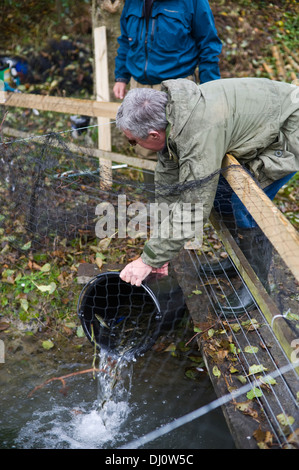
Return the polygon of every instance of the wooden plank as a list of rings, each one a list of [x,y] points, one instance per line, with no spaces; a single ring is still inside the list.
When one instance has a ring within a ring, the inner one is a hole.
[[[263,231],[298,281],[299,281],[299,234],[277,207],[267,196],[262,189],[258,187],[251,176],[247,173],[233,156],[227,155],[223,161],[223,175],[229,183],[234,191],[250,213],[256,222]]]
[[[297,70],[299,70],[299,57],[295,52],[290,50],[283,42],[282,45],[282,46],[284,50],[287,54],[293,58],[296,63],[298,68]]]
[[[26,94],[20,93],[12,93],[0,91],[0,104],[11,107],[18,107],[32,109],[36,109],[42,111],[49,111],[66,114],[83,115],[93,117],[102,117],[110,119],[115,119],[117,111],[119,107],[119,103],[95,101],[93,100],[57,97],[44,95]]]
[[[95,78],[96,100],[100,102],[104,101],[109,102],[110,98],[109,87],[108,60],[107,51],[106,26],[102,26],[94,29],[94,40],[95,62]],[[98,148],[107,151],[111,151],[111,138],[110,119],[103,117],[97,117],[98,125]],[[108,159],[100,158],[99,162],[100,168],[100,185],[102,189],[110,188],[112,184],[112,174],[111,161]]]
[[[272,47],[272,54],[276,62],[277,73],[279,80],[285,81],[287,78],[287,77],[283,61],[279,48],[275,45],[273,46]]]
[[[297,336],[290,326],[282,316],[278,308],[265,289],[232,236],[229,231],[221,221],[215,210],[213,210],[210,217],[211,222],[218,234],[227,252],[233,261],[241,276],[247,286],[260,309],[264,315],[268,323],[271,327],[280,344],[289,360],[290,362],[292,359],[292,354],[294,350],[291,345],[294,340],[296,340]],[[299,376],[299,367],[295,368],[297,373]]]
[[[67,143],[67,147],[71,152],[76,153],[107,160],[111,162],[119,163],[123,163],[133,167],[154,171],[155,170],[156,162],[151,160],[143,159],[136,157],[129,156],[118,153],[105,151],[100,149],[88,148],[71,143]],[[3,134],[19,139],[29,140],[38,143],[43,144],[43,139],[42,141],[43,136],[36,136],[4,126],[2,130]],[[60,145],[59,142],[50,142],[49,145],[54,147],[58,147]]]
[[[196,337],[212,383],[218,397],[231,393],[231,401],[222,407],[223,412],[237,448],[250,449],[267,446],[259,436],[266,432],[273,436],[281,438],[283,446],[287,436],[281,436],[281,431],[276,417],[283,412],[295,419],[294,429],[298,428],[299,422],[298,408],[296,404],[296,395],[298,388],[298,376],[291,371],[278,379],[271,390],[262,389],[263,395],[259,399],[250,400],[245,394],[237,396],[241,384],[238,378],[240,375],[246,383],[254,388],[254,377],[249,374],[249,368],[255,364],[260,364],[267,369],[267,375],[277,371],[277,367],[282,367],[288,364],[287,360],[262,316],[257,310],[251,312],[250,317],[258,323],[243,323],[245,317],[228,321],[216,316],[213,303],[218,288],[213,284],[201,279],[198,274],[200,263],[195,253],[184,249],[173,262],[175,274],[183,291],[188,310],[195,324],[201,331]],[[255,353],[246,352],[249,348],[255,348]],[[200,290],[201,294],[193,294]],[[235,328],[239,323],[240,329]],[[282,445],[279,441],[277,447]]]

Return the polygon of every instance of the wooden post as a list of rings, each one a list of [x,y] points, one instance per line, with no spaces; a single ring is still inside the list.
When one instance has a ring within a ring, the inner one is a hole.
[[[95,77],[96,101],[104,101],[109,102],[110,98],[109,87],[108,64],[107,49],[106,28],[105,26],[101,26],[94,29],[94,35]],[[98,125],[98,148],[105,151],[111,151],[111,138],[110,119],[103,117],[97,117]],[[103,159],[99,159],[100,173],[100,184],[102,189],[111,187],[112,183],[112,166],[110,160]]]

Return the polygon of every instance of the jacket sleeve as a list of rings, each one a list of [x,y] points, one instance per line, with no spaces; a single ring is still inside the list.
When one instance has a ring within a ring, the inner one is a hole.
[[[220,78],[219,63],[219,59],[218,57],[222,49],[222,44],[218,36],[212,11],[207,0],[195,1],[195,13],[193,23],[193,32],[199,53],[198,62],[200,84]]]
[[[213,205],[218,183],[222,159],[225,154],[225,140],[221,133],[221,129],[217,129],[216,132],[212,130],[202,134],[200,139],[196,138],[196,145],[191,137],[189,145],[182,145],[179,159],[180,163],[177,174],[177,185],[172,186],[173,195],[170,200],[171,209],[162,221],[166,230],[166,234],[161,230],[155,237],[151,237],[145,245],[143,252],[141,256],[144,262],[149,265],[158,268],[176,256],[186,241],[195,237],[201,242],[203,224],[207,222]],[[186,217],[181,215],[185,208],[190,211],[191,224],[187,226],[186,232],[181,225],[181,231],[176,230]],[[165,185],[165,178],[159,169],[159,181]],[[167,237],[167,229],[171,236]],[[187,142],[184,138],[182,142]]]
[[[115,81],[122,81],[128,83],[130,80],[131,76],[126,66],[126,60],[129,49],[129,43],[128,36],[126,28],[126,6],[124,6],[121,16],[120,21],[120,26],[121,34],[118,39],[119,46],[115,60]]]

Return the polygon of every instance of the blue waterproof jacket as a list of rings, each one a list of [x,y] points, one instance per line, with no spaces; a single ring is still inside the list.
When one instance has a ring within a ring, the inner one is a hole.
[[[118,53],[115,62],[115,80],[129,82],[131,76],[141,84],[157,84],[168,79],[183,78],[192,75],[198,65],[200,83],[220,78],[218,59],[222,46],[216,30],[213,15],[207,0],[155,0],[153,3],[151,16],[147,25],[144,14],[144,0],[126,0],[120,19],[121,35],[118,39],[119,45]]]

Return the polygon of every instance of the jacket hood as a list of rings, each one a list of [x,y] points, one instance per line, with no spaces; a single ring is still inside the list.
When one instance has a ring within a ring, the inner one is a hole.
[[[178,79],[174,80],[168,80],[162,82],[161,90],[168,94],[168,102],[166,108],[166,113],[167,119],[171,126],[169,137],[174,138],[182,131],[194,109],[202,95],[201,91],[195,83],[187,79]]]

